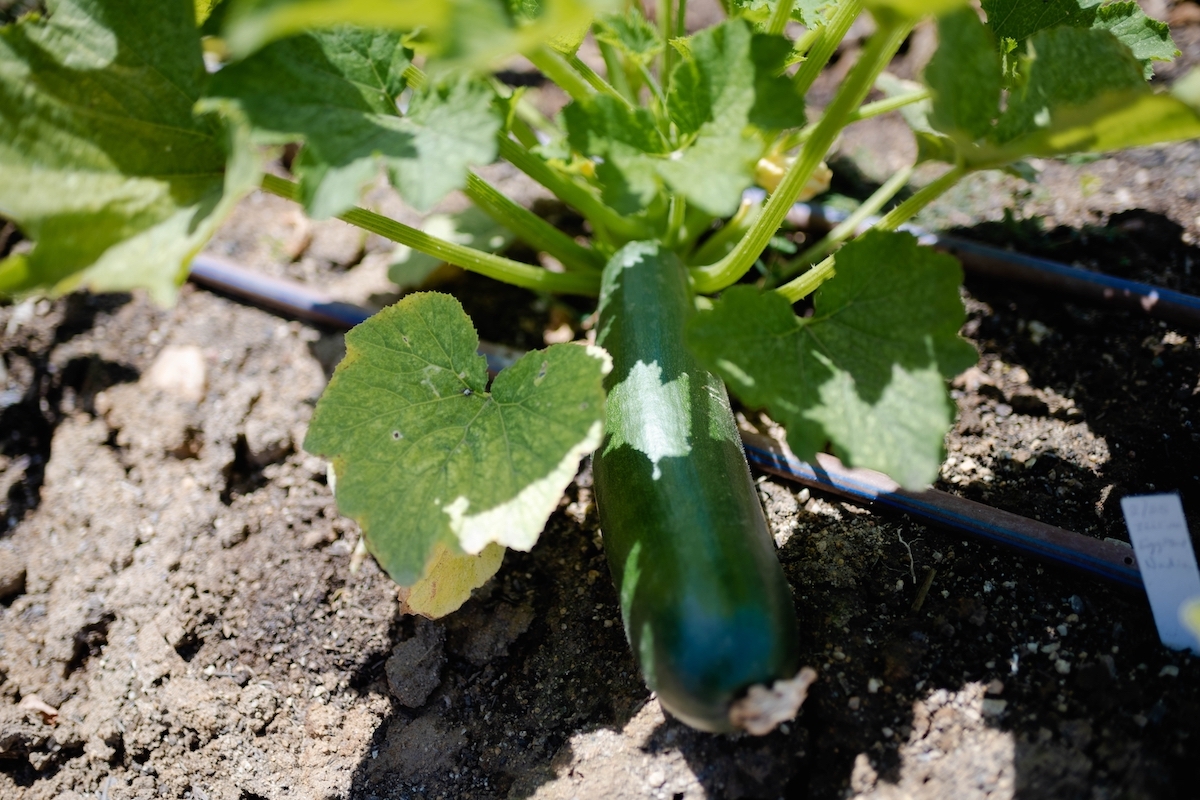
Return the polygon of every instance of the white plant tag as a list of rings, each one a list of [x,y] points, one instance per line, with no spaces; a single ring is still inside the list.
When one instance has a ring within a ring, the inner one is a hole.
[[[1200,654],[1200,643],[1184,621],[1185,603],[1200,597],[1200,575],[1179,496],[1173,493],[1125,497],[1120,501],[1161,641],[1166,646],[1175,649],[1190,648]]]

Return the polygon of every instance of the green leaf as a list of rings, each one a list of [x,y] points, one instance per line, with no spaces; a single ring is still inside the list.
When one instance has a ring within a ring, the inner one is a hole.
[[[998,113],[1002,85],[1002,68],[991,34],[979,19],[974,9],[966,8],[943,16],[938,22],[939,47],[925,71],[925,79],[934,93],[930,121],[935,128],[959,139],[973,142],[988,133]]]
[[[594,14],[612,9],[610,0],[538,0],[513,4],[504,0],[333,0],[239,0],[230,12],[226,33],[229,46],[236,55],[245,56],[269,42],[315,28],[354,25],[418,33],[409,40],[420,52],[448,60],[484,67],[497,59],[547,43],[572,52],[571,41],[577,46]]]
[[[1004,43],[1006,59],[1011,64],[1009,53],[1021,50],[1029,38],[1039,32],[1062,26],[1085,29],[1108,30],[1127,46],[1142,65],[1144,77],[1148,79],[1153,76],[1152,61],[1169,61],[1179,55],[1166,24],[1148,17],[1135,2],[1104,3],[1100,0],[982,0],[982,7],[987,16],[988,23],[998,42]]]
[[[935,479],[942,459],[943,439],[955,413],[944,382],[976,361],[974,349],[956,334],[965,317],[958,290],[962,272],[955,259],[918,246],[910,235],[875,231],[845,246],[836,256],[837,274],[815,294],[815,314],[807,319],[797,317],[783,296],[744,286],[730,287],[709,311],[698,313],[688,331],[688,343],[709,369],[715,371],[747,406],[765,409],[788,430],[788,442],[799,458],[810,459],[828,444],[846,462],[886,472],[906,487],[919,487]]]
[[[600,442],[604,401],[602,378],[611,365],[603,351],[567,343],[528,354],[497,377],[488,391],[485,359],[475,352],[479,339],[457,300],[443,294],[412,294],[352,330],[346,337],[347,354],[315,409],[304,448],[333,461],[339,510],[361,523],[369,550],[398,584],[411,585],[424,575],[440,543],[454,552],[480,553],[490,542],[528,551],[576,471],[579,459]]]
[[[837,5],[838,0],[794,0],[791,15],[793,20],[810,28],[823,24],[828,16]],[[727,0],[726,4],[727,15],[741,17],[753,23],[762,24],[768,21],[778,4],[778,0]]]
[[[597,18],[594,28],[594,34],[597,41],[611,45],[628,58],[644,65],[649,65],[663,49],[663,42],[656,28],[647,21],[644,15],[629,9],[625,14],[619,15],[615,14],[605,15]]]
[[[747,21],[736,19],[701,31],[690,40],[689,55],[673,71],[667,109],[681,134],[696,137],[693,143],[660,165],[659,172],[669,185],[702,210],[719,217],[733,214],[740,202],[740,192],[752,183],[754,166],[767,144],[761,132],[796,127],[805,122],[804,104],[793,83],[781,74],[792,46],[786,38],[753,33]]]
[[[1168,24],[1147,16],[1136,2],[1120,2],[1102,6],[1098,10],[1093,27],[1110,31],[1124,44],[1143,65],[1144,77],[1148,80],[1153,77],[1152,61],[1169,62],[1181,54],[1173,42]]]
[[[1083,28],[1060,27],[1035,34],[1030,40],[1032,54],[1022,72],[1028,75],[1028,80],[1010,94],[1008,107],[1000,118],[993,139],[1001,143],[1038,129],[1048,127],[1059,109],[1083,105],[1104,93],[1118,91],[1147,91],[1140,66],[1126,47],[1107,31]]]
[[[159,303],[171,303],[192,259],[239,196],[257,179],[257,164],[247,141],[230,133],[213,117],[196,117],[192,111],[206,80],[193,2],[189,0],[50,0],[48,19],[31,17],[0,31],[0,214],[13,219],[36,244],[32,251],[0,261],[0,295],[36,290],[59,293],[86,287],[100,292],[145,287]]]
[[[659,193],[661,184],[657,174],[658,157],[666,153],[666,146],[650,112],[642,108],[631,108],[609,95],[596,95],[586,100],[568,105],[562,114],[571,147],[583,155],[598,159],[596,173],[600,182],[604,201],[621,213],[635,213],[645,208]]]
[[[412,58],[396,32],[345,27],[302,35],[272,44],[243,61],[224,68],[213,78],[212,97],[203,107],[236,108],[251,124],[257,141],[273,144],[301,140],[306,144],[295,164],[306,209],[315,218],[333,217],[357,204],[362,187],[373,179],[382,163],[399,193],[418,210],[427,210],[451,191],[463,187],[470,166],[489,163],[496,157],[495,134],[502,123],[492,104],[493,92],[481,83],[464,80],[428,86],[414,93],[406,115],[399,115],[396,100],[406,85],[403,75]]]

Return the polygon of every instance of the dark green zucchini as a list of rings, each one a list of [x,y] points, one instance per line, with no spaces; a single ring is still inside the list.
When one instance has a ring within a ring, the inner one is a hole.
[[[684,327],[694,307],[685,267],[673,253],[651,242],[634,242],[620,250],[605,267],[601,293],[598,340],[615,362],[609,377],[605,439],[594,458],[594,482],[605,550],[619,594],[626,633],[648,684],[669,712],[695,728],[718,733],[739,727],[730,718],[730,706],[751,687],[794,677],[798,659],[797,623],[791,594],[776,556],[721,380],[702,369],[683,344]]]

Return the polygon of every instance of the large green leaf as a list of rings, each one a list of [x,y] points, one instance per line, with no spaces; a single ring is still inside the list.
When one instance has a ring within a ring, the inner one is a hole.
[[[229,134],[217,119],[192,114],[206,79],[192,0],[50,0],[47,19],[31,17],[0,32],[0,214],[13,219],[36,244],[31,252],[0,262],[0,293],[9,294],[33,290],[63,292],[82,287],[103,291],[145,287],[158,302],[169,303],[187,273],[188,264],[235,201],[257,178],[257,166],[247,143]]]
[[[1179,55],[1166,24],[1147,16],[1135,1],[1105,3],[1101,0],[981,0],[988,24],[1006,55],[1023,50],[1026,41],[1036,33],[1061,26],[1111,31],[1129,49],[1142,65],[1145,77],[1152,77],[1152,61],[1169,61]],[[1010,75],[1016,70],[1009,68]]]
[[[917,246],[915,239],[907,234],[872,232],[840,249],[836,257],[837,274],[817,291],[813,317],[798,318],[782,295],[739,285],[728,289],[709,311],[699,313],[689,328],[688,343],[697,354],[748,407],[764,408],[787,429],[789,445],[800,458],[810,459],[828,443],[845,462],[886,472],[908,488],[926,484],[936,476],[942,459],[944,436],[954,418],[944,381],[976,362],[974,349],[957,335],[965,315],[958,291],[962,271],[954,259]]]
[[[449,296],[429,293],[410,295],[352,330],[346,337],[347,353],[317,406],[304,447],[333,461],[339,510],[361,523],[369,550],[398,583],[409,586],[421,577],[440,543],[454,552],[480,553],[490,542],[528,551],[575,473],[580,458],[600,442],[604,400],[602,377],[611,365],[604,351],[568,344],[530,353],[495,378],[489,393],[485,360],[475,352],[479,339],[458,302]]]
[[[386,167],[393,184],[409,204],[426,211],[450,191],[463,187],[469,167],[494,160],[500,119],[491,104],[492,92],[484,84],[463,80],[415,91],[405,115],[397,111],[397,98],[405,88],[404,70],[411,64],[411,53],[403,46],[398,32],[345,27],[301,35],[269,45],[245,60],[226,67],[214,77],[210,102],[217,107],[235,107],[250,122],[258,141],[277,143],[302,139],[306,144],[295,164],[308,214],[319,219],[336,215],[357,204],[362,186],[374,178],[381,162]]]
[[[514,4],[501,0],[302,0],[236,0],[225,28],[229,45],[236,54],[245,55],[271,41],[316,28],[347,24],[417,33],[410,41],[424,53],[455,61],[483,65],[510,54],[522,52],[547,42],[567,51],[577,44],[594,14],[612,9],[611,0],[544,0]]]

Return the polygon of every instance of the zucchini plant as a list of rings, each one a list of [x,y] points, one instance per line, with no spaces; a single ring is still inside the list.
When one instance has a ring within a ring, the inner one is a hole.
[[[952,411],[945,381],[974,362],[975,351],[961,338],[960,268],[896,229],[972,171],[1021,168],[1023,158],[1115,149],[1200,136],[1200,75],[1163,92],[1150,84],[1152,62],[1177,55],[1166,27],[1131,2],[1092,0],[982,0],[982,13],[964,0],[723,0],[724,19],[701,31],[686,28],[686,0],[659,0],[653,9],[624,0],[49,0],[44,9],[0,30],[0,213],[16,222],[33,246],[0,261],[0,294],[141,289],[169,304],[196,254],[240,198],[256,187],[298,203],[314,218],[337,217],[447,263],[534,291],[600,297],[596,345],[551,345],[490,378],[471,322],[452,296],[412,293],[347,334],[347,353],[316,408],[304,447],[329,459],[338,507],[361,524],[366,547],[403,589],[407,608],[434,617],[451,612],[499,568],[505,548],[530,549],[584,456],[593,451],[600,519],[628,636],[648,682],[670,712],[702,730],[765,732],[794,713],[813,674],[799,668],[796,611],[766,530],[724,389],[778,421],[801,459],[829,448],[846,462],[885,471],[906,486],[922,486],[936,476]],[[891,208],[866,235],[844,226],[794,259],[767,269],[759,260],[796,198],[821,190],[825,158],[846,125],[896,110],[910,123],[923,161],[945,165],[898,203],[908,170],[886,182],[862,209]],[[383,176],[410,205],[425,211],[454,190],[555,267],[524,263],[402,224],[359,205],[363,190]],[[506,197],[476,171],[501,158],[581,214],[590,235],[574,239]],[[806,107],[808,91],[856,22],[868,15],[871,33],[825,107]],[[495,72],[520,54],[570,99],[551,119]],[[916,24],[936,24],[940,44],[918,83],[895,80],[885,70]],[[288,179],[266,169],[280,145],[300,143]],[[745,199],[755,181],[770,193],[765,202]],[[810,313],[800,317],[792,306],[811,295]]]

